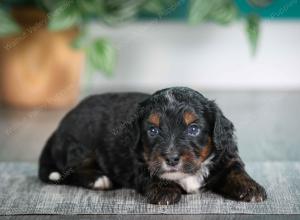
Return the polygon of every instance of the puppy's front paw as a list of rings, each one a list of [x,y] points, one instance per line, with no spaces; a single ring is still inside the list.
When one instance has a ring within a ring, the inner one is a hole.
[[[161,183],[157,183],[152,185],[147,189],[146,196],[148,200],[151,204],[165,205],[169,205],[174,204],[180,201],[181,195],[181,190],[177,184],[173,183],[165,184]]]
[[[91,186],[92,188],[98,190],[105,190],[110,189],[112,184],[111,183],[111,182],[107,176],[102,176],[98,178],[97,179],[93,184],[92,182]]]
[[[233,198],[234,199],[247,202],[260,202],[264,201],[267,197],[267,194],[265,189],[260,185],[250,178],[241,178],[236,180],[235,180],[233,184],[230,186],[231,190],[227,189],[229,196]],[[227,188],[229,188],[228,186],[227,184]]]
[[[242,171],[239,167],[238,169],[234,169],[230,170],[226,177],[221,181],[219,186],[217,185],[216,191],[229,198],[241,201],[250,202],[261,202],[267,199],[267,194],[264,188],[260,185],[248,175],[244,169],[242,169]]]
[[[233,193],[234,197],[238,200],[249,202],[260,202],[264,201],[267,197],[267,195],[265,189],[260,185],[254,181],[253,180],[249,180],[242,183],[242,184],[237,187],[233,189]]]

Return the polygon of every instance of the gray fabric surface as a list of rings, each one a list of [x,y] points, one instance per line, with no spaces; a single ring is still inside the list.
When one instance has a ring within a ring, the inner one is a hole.
[[[268,201],[260,203],[251,203],[237,202],[225,199],[220,196],[210,193],[202,193],[184,196],[179,204],[168,206],[160,206],[147,204],[143,197],[130,190],[118,190],[105,192],[88,190],[81,188],[67,186],[49,185],[41,183],[37,178],[37,167],[35,164],[23,163],[0,163],[0,215],[31,214],[163,214],[222,214],[233,213],[256,214],[300,214],[300,162],[259,162],[255,163],[247,163],[247,171],[265,187],[268,193]]]

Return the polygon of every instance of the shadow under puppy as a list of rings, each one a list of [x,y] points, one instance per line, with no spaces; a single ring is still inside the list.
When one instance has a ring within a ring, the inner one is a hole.
[[[246,173],[244,165],[239,156],[236,142],[234,136],[234,126],[222,113],[216,104],[192,89],[181,87],[175,87],[158,91],[152,95],[140,93],[110,93],[92,96],[84,100],[64,117],[57,129],[49,139],[42,152],[39,163],[39,178],[43,181],[49,183],[64,184],[80,186],[98,190],[104,190],[120,188],[132,188],[145,195],[150,203],[157,204],[173,204],[179,201],[183,193],[194,193],[202,189],[210,190],[232,199],[246,201],[259,202],[265,200],[267,196],[265,190]]]

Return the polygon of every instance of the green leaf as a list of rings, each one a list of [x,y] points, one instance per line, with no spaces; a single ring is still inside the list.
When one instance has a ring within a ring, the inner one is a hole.
[[[191,23],[198,23],[203,21],[204,20],[212,20],[221,24],[227,24],[229,23],[238,17],[238,9],[233,0],[191,0],[190,3],[189,14],[188,18]]]
[[[104,1],[94,0],[90,0],[88,1],[84,0],[80,0],[78,1],[77,2],[78,6],[83,13],[83,14],[90,15],[99,15],[103,14],[104,9],[103,2]]]
[[[81,20],[80,10],[78,9],[76,4],[74,0],[69,0],[62,2],[56,6],[58,7],[56,7],[51,13],[49,17],[49,22],[48,26],[50,30],[55,31],[64,30],[75,26],[80,24]]]
[[[190,0],[189,11],[188,18],[189,22],[193,24],[201,22],[208,16],[215,3],[216,0]]]
[[[215,1],[214,7],[212,9],[209,14],[209,19],[210,19],[221,24],[227,24],[237,18],[238,14],[237,10],[238,10],[233,0],[223,0],[221,1]]]
[[[104,39],[97,39],[89,45],[89,46],[86,50],[87,60],[87,64],[90,66],[87,68],[94,70],[94,71],[99,70],[103,71],[107,76],[112,75],[115,66],[116,60],[116,53],[114,48],[111,43],[107,41]]]
[[[246,30],[250,44],[252,54],[254,55],[256,52],[257,48],[257,44],[259,36],[259,31],[260,25],[259,27],[260,21],[259,23],[260,19],[259,16],[255,14],[252,14],[247,16],[247,21]]]
[[[9,14],[4,11],[5,10],[0,9],[0,37],[3,37],[20,33],[21,31],[21,27],[15,22],[13,20]]]
[[[142,10],[148,13],[156,15],[161,15],[165,13],[168,9],[171,10],[175,7],[177,7],[179,3],[180,4],[179,0],[163,0],[165,1],[159,0],[147,0],[143,6],[142,5]]]
[[[71,43],[71,47],[75,49],[80,49],[86,47],[87,43],[88,39],[87,41],[86,31],[85,31],[81,29],[79,34],[78,35]]]
[[[265,7],[271,4],[272,2],[272,0],[248,0],[249,3],[254,6],[259,7]]]
[[[135,17],[140,9],[141,5],[142,5],[143,1],[129,0],[123,1],[125,0],[115,0],[111,1],[105,1],[105,7],[104,5],[105,12],[102,16],[103,20],[107,23],[111,25],[114,25],[121,22],[127,21],[131,19],[136,18]]]
[[[143,10],[153,14],[157,14],[161,13],[164,9],[163,4],[160,0],[149,0],[151,1],[147,1],[145,5],[143,6]]]
[[[41,9],[45,9],[49,12],[53,11],[53,9],[54,11],[57,7],[67,1],[65,0],[35,0],[36,3],[38,7],[43,8]],[[74,0],[67,0],[69,2]]]

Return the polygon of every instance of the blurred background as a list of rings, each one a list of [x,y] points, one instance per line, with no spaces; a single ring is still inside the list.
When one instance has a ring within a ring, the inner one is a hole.
[[[235,124],[241,157],[246,161],[295,161],[300,159],[300,118],[298,114],[300,110],[300,0],[85,0],[0,0],[0,161],[27,161],[36,162],[45,142],[66,112],[83,98],[91,94],[116,91],[138,91],[151,93],[159,89],[172,86],[187,86],[199,91],[210,99],[215,99],[225,114]]]

